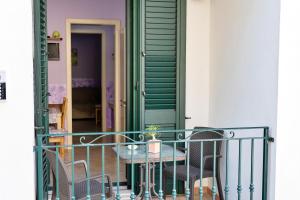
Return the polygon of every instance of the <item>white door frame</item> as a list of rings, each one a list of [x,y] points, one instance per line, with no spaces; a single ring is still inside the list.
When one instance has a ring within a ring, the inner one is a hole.
[[[115,66],[114,82],[114,131],[118,132],[120,131],[121,123],[120,116],[121,118],[120,107],[120,48],[120,29],[121,25],[120,20],[95,19],[94,19],[66,19],[66,52],[67,58],[66,56],[67,62],[67,96],[68,100],[67,119],[67,128],[68,132],[72,133],[72,76],[71,53],[71,34],[75,32],[72,31],[72,25],[109,25],[114,26],[115,34],[114,33],[115,41],[115,62],[114,68]],[[106,102],[106,63],[104,65],[102,61],[102,94],[104,91],[105,96],[102,95],[102,102]],[[102,103],[102,109],[104,112],[102,112],[102,119],[105,119],[105,124],[102,123],[103,131],[106,131],[106,108],[107,104]],[[72,144],[72,136],[68,136],[68,145]],[[94,31],[88,30],[91,32],[95,33]],[[103,34],[103,32],[99,33],[99,34]],[[86,29],[82,31],[87,31]]]

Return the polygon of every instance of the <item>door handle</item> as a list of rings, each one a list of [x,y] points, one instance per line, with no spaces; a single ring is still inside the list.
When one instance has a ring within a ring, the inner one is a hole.
[[[186,121],[187,120],[191,119],[193,118],[189,116],[185,116]]]

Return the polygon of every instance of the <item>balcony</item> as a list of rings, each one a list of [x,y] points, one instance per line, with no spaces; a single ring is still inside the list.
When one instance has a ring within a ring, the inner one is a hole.
[[[156,199],[227,199],[267,199],[268,171],[268,145],[273,140],[269,136],[269,127],[247,127],[245,128],[200,128],[189,130],[168,130],[154,131],[160,136],[155,140],[151,140],[147,137],[151,131],[126,132],[58,134],[54,136],[50,134],[38,135],[35,148],[38,166],[37,171],[37,199],[41,200],[51,198],[58,200],[67,199]],[[50,137],[65,137],[73,136],[73,145],[56,145],[48,143]],[[124,140],[118,143],[113,142],[110,138],[119,134]],[[166,135],[172,135],[175,139],[164,139]],[[66,152],[62,157],[61,152],[63,148]],[[212,181],[205,181],[208,177]]]

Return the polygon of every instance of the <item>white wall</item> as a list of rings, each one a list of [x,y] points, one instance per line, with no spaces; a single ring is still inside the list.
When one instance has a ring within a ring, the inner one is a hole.
[[[225,1],[213,0],[211,4],[211,22],[210,83],[210,113],[209,118],[210,126],[221,127],[254,126],[266,125],[271,127],[271,135],[276,136],[277,84],[279,26],[279,0],[227,0]],[[271,144],[270,157],[271,168],[269,178],[269,192],[268,199],[274,199],[275,151],[275,144]],[[232,154],[231,170],[236,167],[237,145]],[[243,186],[244,190],[248,192],[249,184]],[[249,148],[244,147],[244,152],[249,152]],[[236,191],[236,184],[230,188]],[[261,150],[257,155],[261,155]]]
[[[30,0],[18,0],[14,1],[0,1],[0,23],[2,27],[0,34],[0,70],[5,70],[7,73],[7,100],[4,102],[0,102],[0,132],[1,136],[0,155],[0,200],[23,199],[35,199],[35,191],[34,187],[35,175],[35,166],[33,149],[34,143],[34,111],[33,88],[33,59],[32,51],[33,47],[32,36],[32,9]]]
[[[187,37],[186,46],[186,112],[186,116],[191,117],[191,119],[186,121],[186,128],[192,128],[196,126],[208,126],[209,102],[209,66],[210,24],[210,4],[211,0],[187,0],[187,32],[186,39]]]
[[[278,103],[277,154],[276,165],[277,163],[276,176],[276,200],[289,199],[298,199],[299,197],[298,191],[299,187],[300,173],[299,169],[300,165],[299,146],[300,137],[299,130],[300,118],[299,120],[300,106],[300,68],[299,70],[300,62],[299,54],[300,50],[300,27],[299,23],[300,15],[300,1],[286,0],[281,2],[281,13],[280,46],[279,69],[279,92]]]

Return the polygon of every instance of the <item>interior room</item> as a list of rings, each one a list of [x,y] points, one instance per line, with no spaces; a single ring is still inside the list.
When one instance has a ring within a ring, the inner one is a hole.
[[[115,97],[116,92],[124,94],[123,87],[115,89],[115,71],[117,64],[121,69],[121,76],[125,76],[124,65],[120,65],[126,52],[120,48],[126,45],[119,43],[126,40],[118,38],[124,37],[125,21],[125,1],[115,0],[109,0],[89,1],[89,4],[84,0],[77,1],[67,0],[50,0],[47,5],[48,35],[48,63],[49,119],[50,133],[70,133],[103,132],[114,131],[115,127],[114,123]],[[105,173],[111,176],[113,182],[116,178],[115,168],[116,157],[111,148],[106,148],[105,153],[107,156],[105,168]],[[90,164],[91,174],[98,174],[101,169],[101,165],[99,157],[102,153],[101,148],[92,148],[90,160]],[[78,144],[84,141],[79,137],[58,137],[52,136],[49,142],[64,145]],[[85,138],[84,142],[90,142],[95,139],[94,143],[112,142],[116,139],[110,135],[99,139],[93,136]],[[86,149],[78,147],[75,151],[75,160],[86,159]],[[60,154],[66,162],[71,160],[71,152],[64,148],[60,148]],[[121,161],[120,172],[120,182],[126,183],[125,170],[125,164]],[[119,45],[115,45],[117,41]],[[77,174],[81,176],[81,172]]]
[[[100,132],[101,130],[101,87],[101,44],[101,35],[97,34],[72,33],[71,39],[72,43],[71,45],[72,67],[72,110],[73,132]]]

